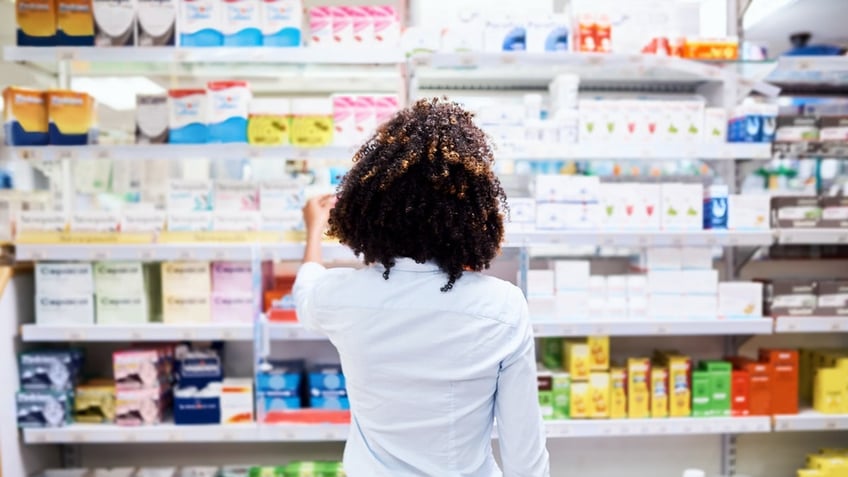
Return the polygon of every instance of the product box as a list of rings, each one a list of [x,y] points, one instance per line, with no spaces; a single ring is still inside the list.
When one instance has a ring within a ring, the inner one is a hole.
[[[398,46],[400,42],[401,31],[398,13],[394,6],[390,5],[378,5],[374,6],[366,6],[365,8],[372,21],[374,33],[372,41],[377,45],[392,47]]]
[[[703,186],[699,184],[661,184],[661,202],[662,206],[661,219],[661,225],[664,230],[701,230],[703,226],[703,207],[702,202]]]
[[[350,146],[358,143],[363,135],[357,131],[357,127],[355,116],[356,108],[356,96],[348,94],[337,94],[332,96],[333,108],[333,114],[334,132],[333,137],[335,145],[346,146]]]
[[[208,103],[207,124],[207,141],[213,143],[247,143],[247,137],[248,117],[251,100],[251,92],[247,81],[214,81],[207,83],[207,99]],[[231,0],[239,4],[253,4],[254,0]],[[227,10],[234,8],[231,2],[226,0]],[[259,29],[253,29],[258,39]]]
[[[159,351],[152,349],[121,350],[113,353],[113,368],[116,390],[131,390],[151,388],[158,390],[163,389],[164,373],[164,361]]]
[[[89,295],[95,292],[91,263],[60,263],[38,262],[35,266],[35,283],[37,293],[47,296],[76,295]]]
[[[515,232],[532,231],[534,227],[536,215],[536,203],[534,199],[528,198],[508,198],[509,211],[505,226],[508,231]]]
[[[49,144],[54,145],[84,145],[96,142],[95,109],[94,99],[86,93],[66,90],[47,90],[47,101]]]
[[[333,410],[340,409],[340,410],[349,409],[349,403],[346,390],[344,376],[339,365],[320,365],[312,365],[308,370],[307,376],[309,385],[310,404],[312,408],[327,409]]]
[[[775,140],[778,142],[797,142],[816,141],[819,139],[820,129],[819,119],[811,116],[778,116],[776,126],[777,127]]]
[[[703,225],[704,229],[728,229],[728,187],[725,185],[713,185],[708,187],[704,188],[703,208]]]
[[[546,370],[540,370],[537,374],[537,383],[538,401],[543,420],[550,420],[554,419],[553,390],[553,377],[551,372]]]
[[[755,416],[763,416],[772,414],[772,403],[773,396],[770,365],[746,359],[734,359],[734,366],[738,369],[747,372],[749,379],[749,384],[748,388],[749,396],[749,414]]]
[[[219,231],[232,231],[239,232],[256,231],[260,229],[261,223],[261,217],[259,213],[255,211],[215,211],[212,216],[212,230]]]
[[[701,368],[708,373],[710,382],[711,393],[710,400],[710,415],[726,417],[731,415],[731,393],[732,371],[732,363],[721,361],[706,361],[701,363]]]
[[[596,229],[601,224],[601,213],[600,204],[596,202],[588,203],[538,203],[536,207],[536,229],[541,230],[589,229]]]
[[[149,297],[144,293],[123,293],[119,295],[98,295],[96,298],[96,320],[98,324],[143,324],[152,321],[153,315],[151,311],[151,302]]]
[[[252,264],[249,262],[234,262],[221,261],[217,262],[213,262],[211,266],[212,291],[229,292],[242,292],[251,293],[253,290],[253,279]]]
[[[136,110],[135,115],[136,119],[135,136],[137,144],[163,144],[169,142],[169,108],[167,95],[140,95],[136,95]]]
[[[77,295],[66,292],[54,295],[43,294],[39,292],[35,297],[35,316],[37,324],[48,325],[94,324],[94,298],[92,294]]]
[[[671,270],[681,270],[683,263],[683,249],[675,247],[653,247],[647,249],[645,253],[646,267],[647,271]]]
[[[542,298],[553,298],[555,291],[555,272],[551,270],[527,270],[527,299]]]
[[[137,4],[137,21],[136,44],[141,47],[162,46],[175,46],[176,38],[177,0],[135,0]]]
[[[628,417],[627,406],[627,372],[625,368],[621,367],[611,367],[610,372],[610,418],[615,419]]]
[[[200,389],[194,387],[186,388],[179,386],[175,387],[174,392],[173,415],[174,423],[178,425],[221,424],[221,383],[211,383],[207,386]]]
[[[848,412],[848,391],[846,391],[846,380],[848,380],[848,370],[840,368],[822,368],[817,371],[814,379],[813,407],[816,411],[825,414],[843,414]]]
[[[541,358],[541,363],[544,368],[551,369],[563,368],[564,348],[563,338],[545,337],[541,338],[539,343]]]
[[[697,370],[692,372],[692,417],[709,417],[713,416],[713,407],[711,402],[713,391],[711,373],[703,370]]]
[[[728,195],[728,230],[768,230],[770,227],[771,207],[770,209],[771,198],[767,195],[754,195],[746,194],[742,195]]]
[[[211,321],[214,323],[253,323],[255,312],[253,296],[251,292],[213,291],[211,295]]]
[[[200,351],[192,351],[180,356],[178,360],[174,363],[175,377],[178,384],[184,391],[192,387],[196,390],[201,390],[214,383],[220,383],[223,378],[223,366],[220,357],[215,351],[209,350],[204,350]]]
[[[147,283],[149,279],[147,275],[150,271],[140,262],[133,262],[116,261],[112,262],[97,262],[89,269],[93,269],[94,291],[97,295],[109,295],[114,296],[119,295],[142,294],[146,293],[148,289]]]
[[[680,277],[684,286],[682,287],[684,293],[696,295],[716,295],[718,291],[718,271],[713,269],[700,270],[685,270],[680,272]]]
[[[87,211],[76,211],[71,214],[70,221],[70,231],[75,232],[115,233],[119,231],[120,216],[118,213],[109,211],[89,210]]]
[[[650,374],[651,364],[649,358],[629,358],[627,361],[627,371],[628,417],[634,419],[650,417],[651,405],[650,400],[651,396],[650,381]]]
[[[830,281],[822,281],[818,282],[818,299],[815,314],[821,316],[848,316],[848,281],[844,280],[832,280]]]
[[[8,87],[3,90],[3,122],[6,141],[6,145],[17,146],[26,146],[47,145],[49,140],[46,95],[41,91],[15,87]],[[22,9],[21,5],[38,5],[38,2],[16,2],[17,8]]]
[[[798,400],[799,394],[799,358],[797,350],[769,349],[760,349],[760,360],[769,364],[770,368],[772,397],[771,406],[772,413],[776,415],[787,414],[797,414],[799,406]]]
[[[179,16],[177,22],[180,34],[179,46],[186,47],[223,46],[223,35],[222,31],[225,2],[214,0],[179,0]]]
[[[62,46],[94,46],[94,18],[92,10],[92,0],[57,0],[57,45]]]
[[[20,387],[21,391],[71,391],[77,382],[82,369],[82,353],[78,350],[46,350],[40,351],[36,350],[21,353],[18,358],[19,364]]]
[[[220,27],[223,38],[223,46],[249,47],[262,46],[263,38],[261,28],[261,17],[260,0],[224,0],[221,13],[221,23]]]
[[[739,370],[732,371],[731,396],[731,416],[736,417],[750,415],[750,376],[747,371]]]
[[[772,220],[771,221],[772,227],[779,228],[809,228],[818,227],[820,223],[822,215],[822,209],[818,197],[811,196],[809,197],[771,197]]]
[[[120,426],[133,426],[161,424],[163,417],[163,410],[167,403],[167,398],[159,388],[141,388],[143,389],[125,390],[120,389],[116,391],[116,410],[115,423]]]
[[[569,374],[561,371],[552,371],[552,395],[553,419],[568,419],[570,415],[570,406],[571,380]]]
[[[691,361],[687,356],[665,356],[664,362],[668,370],[669,417],[687,417],[692,415],[691,404]]]
[[[74,404],[73,421],[79,423],[110,423],[114,421],[115,415],[115,389],[114,382],[110,381],[92,381],[77,386],[74,396]]]
[[[162,286],[163,294],[184,294],[188,293],[199,294],[208,294],[211,282],[210,262],[174,261],[176,262],[162,262],[161,267]]]
[[[194,144],[207,143],[209,139],[209,101],[206,89],[173,89],[168,91],[169,129],[169,143],[176,144]],[[181,5],[192,3],[198,0],[190,0],[190,2],[182,2]]]
[[[135,36],[136,32],[136,12],[137,6],[135,0],[93,0],[94,34],[94,43],[97,47],[120,46],[134,46],[136,42]]]
[[[213,220],[212,212],[207,211],[184,211],[180,212],[171,212],[167,214],[167,231],[180,231],[184,232],[188,231],[195,232],[212,230]]]
[[[211,321],[211,299],[208,291],[199,294],[181,293],[178,295],[170,295],[164,292],[162,297],[163,309],[162,322],[175,324],[184,323],[206,323]]]
[[[313,7],[309,9],[309,18],[310,36],[309,47],[329,46],[333,44],[333,18],[331,8],[327,6]]]
[[[584,342],[568,341],[563,341],[564,351],[564,360],[563,367],[570,374],[572,381],[584,381],[588,379],[591,368],[590,350],[588,344]]]
[[[668,368],[655,365],[651,367],[650,375],[651,397],[651,417],[656,418],[665,418],[669,416],[669,398],[668,379],[669,375]]]
[[[304,363],[301,361],[278,361],[272,360],[265,363],[257,375],[256,384],[258,392],[287,392],[290,396],[295,397],[299,396],[304,369]]]
[[[257,186],[253,182],[220,180],[215,182],[214,187],[214,208],[216,212],[221,211],[255,211],[259,210],[260,195]]]
[[[763,284],[758,282],[720,282],[718,285],[718,314],[721,317],[732,318],[753,318],[763,316]]]
[[[590,383],[587,381],[574,381],[571,383],[570,402],[570,417],[573,419],[581,419],[588,418],[590,414],[591,401]]]
[[[254,421],[253,383],[251,379],[231,378],[225,378],[222,384],[221,393],[221,424],[234,424],[252,422]]]
[[[609,418],[610,406],[610,373],[605,371],[603,372],[594,372],[590,373],[589,380],[590,397],[589,406],[589,417],[603,419]]]
[[[332,102],[327,98],[297,98],[292,100],[291,141],[292,145],[300,147],[320,147],[332,144],[334,131]]]
[[[353,44],[353,32],[352,19],[348,14],[348,8],[339,6],[340,7],[330,6],[330,15],[332,20],[333,44],[337,46],[349,45]]]
[[[546,18],[536,18],[528,21],[526,31],[526,51],[537,53],[555,51],[569,51],[569,35],[568,20],[565,16],[559,15],[553,15]]]
[[[120,232],[141,233],[150,233],[161,232],[164,228],[166,217],[164,211],[152,210],[125,210],[121,215],[121,220],[119,226]]]
[[[590,262],[586,260],[556,260],[554,264],[555,292],[558,293],[564,292],[585,291],[588,289],[590,278]]]
[[[25,2],[21,1],[15,2],[16,22],[16,46],[55,46],[57,42],[57,0],[36,0]]]
[[[822,214],[819,226],[823,228],[848,228],[848,198],[843,196],[831,197],[820,197],[820,205],[822,210]]]
[[[72,422],[72,405],[73,399],[69,392],[40,390],[42,391],[21,391],[16,394],[16,403],[17,425],[21,428],[61,427]]]
[[[608,336],[589,336],[587,339],[587,345],[589,349],[589,367],[590,371],[607,371],[610,366],[610,345]]]
[[[285,47],[297,47],[302,45],[302,36],[303,10],[300,0],[265,0],[260,3],[260,24],[262,35],[262,46]]]
[[[250,100],[247,130],[247,140],[249,144],[262,145],[287,145],[290,141],[290,127],[291,101],[286,98],[254,98]],[[276,1],[266,2],[262,5],[274,5]]]
[[[777,280],[765,283],[765,292],[767,313],[771,316],[813,316],[817,305],[818,282],[810,280]]]
[[[369,95],[359,95],[354,98],[353,110],[355,126],[354,144],[361,144],[374,132],[377,126],[377,108],[376,97]]]
[[[712,143],[723,143],[727,141],[727,123],[728,125],[727,111],[723,108],[704,108],[704,126],[702,130],[702,141]]]

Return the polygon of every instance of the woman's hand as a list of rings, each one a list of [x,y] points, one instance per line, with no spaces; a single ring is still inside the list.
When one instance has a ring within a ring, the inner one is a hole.
[[[303,213],[304,221],[307,233],[307,240],[303,262],[321,262],[321,242],[323,233],[328,223],[330,212],[337,202],[334,194],[315,197],[307,201],[303,209]]]

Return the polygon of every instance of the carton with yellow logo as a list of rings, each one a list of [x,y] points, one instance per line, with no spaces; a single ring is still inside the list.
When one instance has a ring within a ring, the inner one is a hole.
[[[47,102],[49,141],[51,145],[83,145],[95,142],[96,135],[95,122],[95,106],[93,98],[85,93],[66,90],[49,90],[47,94]]]
[[[589,346],[584,342],[564,341],[564,368],[570,374],[572,381],[584,381],[589,379],[590,367],[590,357]]]
[[[16,17],[17,27],[16,32],[18,46],[55,46],[57,41],[57,17],[55,0],[17,0],[16,5]]]
[[[626,388],[627,382],[627,376],[626,369],[622,367],[612,367],[610,371],[610,418],[627,418],[627,392]]]
[[[57,24],[57,44],[61,46],[94,46],[94,20],[92,4],[92,0],[57,0],[58,17]]]
[[[590,398],[591,400],[590,385],[588,382],[571,382],[571,390],[570,417],[574,419],[581,418],[585,418],[589,417],[590,409]]]
[[[591,336],[587,339],[590,355],[590,371],[605,371],[609,369],[610,363],[609,341],[609,337],[605,336]]]
[[[814,387],[813,406],[816,411],[825,414],[839,414],[848,413],[848,395],[846,395],[846,383],[848,383],[848,369],[832,368],[821,368],[815,373]]]
[[[7,87],[3,92],[4,109],[3,114],[3,121],[7,145],[19,146],[44,145],[48,144],[48,129],[47,108],[44,93],[40,91],[14,87]]]
[[[589,380],[590,392],[589,417],[594,418],[609,418],[610,410],[609,404],[610,400],[610,376],[609,372],[591,372]]]
[[[628,417],[636,419],[650,417],[650,399],[651,395],[650,384],[650,360],[647,358],[629,358],[627,364],[627,369],[628,383],[627,387],[628,397]]]

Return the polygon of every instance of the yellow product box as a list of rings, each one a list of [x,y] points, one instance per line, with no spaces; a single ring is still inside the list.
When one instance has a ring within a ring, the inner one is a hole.
[[[291,101],[292,117],[290,127],[290,138],[292,145],[300,147],[320,147],[330,145],[333,141],[334,125],[332,103],[329,98],[298,98]]]
[[[57,23],[56,0],[18,0],[16,3],[17,46],[56,46]]]
[[[590,336],[587,340],[587,344],[589,348],[590,358],[589,366],[591,371],[607,371],[610,366],[610,351],[609,336]]]
[[[808,456],[807,467],[811,469],[816,469],[823,473],[821,474],[828,477],[842,477],[848,475],[848,461],[845,457],[839,456],[812,455]]]
[[[92,0],[57,0],[57,8],[58,12],[57,23],[57,44],[64,46],[94,46],[94,19],[92,7]]]
[[[828,477],[821,471],[817,469],[802,469],[797,471],[797,477]]]
[[[177,294],[173,295],[167,294],[163,294],[163,323],[206,323],[211,321],[211,303],[209,291],[205,294]]]
[[[77,386],[74,398],[74,421],[80,423],[110,423],[114,421],[115,415],[115,389],[114,382],[106,380],[94,380]]]
[[[589,418],[609,418],[610,412],[610,376],[609,372],[604,371],[602,372],[594,372],[590,373],[589,382],[590,391]]]
[[[651,394],[650,387],[650,360],[647,358],[629,358],[627,362],[627,373],[628,413],[628,418],[650,418],[650,398]]]
[[[668,404],[670,417],[687,417],[691,416],[691,385],[689,376],[691,365],[691,359],[685,356],[668,356],[665,362],[668,372]]]
[[[275,98],[256,98],[251,100],[249,110],[247,136],[249,144],[260,145],[287,145],[290,141],[291,104],[289,99]]]
[[[621,367],[611,367],[610,372],[610,418],[627,418],[627,373],[625,368]]]
[[[839,414],[848,413],[848,382],[848,371],[841,368],[822,368],[817,371],[814,383],[813,402],[813,406],[816,411],[825,414]]]
[[[211,288],[211,271],[209,262],[195,261],[174,261],[172,262],[162,262],[161,267],[161,276],[162,290],[163,294],[173,295],[182,294],[208,294]]]
[[[571,382],[571,391],[570,416],[572,419],[585,418],[589,417],[591,393],[590,392],[590,384],[587,382]]]
[[[588,380],[590,371],[590,353],[588,344],[584,342],[568,341],[564,341],[564,368],[570,375],[573,381],[583,381]]]
[[[669,411],[668,372],[668,368],[657,366],[652,366],[650,373],[651,391],[651,416],[654,418],[664,418],[668,417]]]
[[[47,95],[47,102],[49,141],[50,145],[87,145],[93,138],[95,127],[95,106],[93,98],[85,93],[66,90],[48,90]]]
[[[7,143],[14,146],[23,146],[48,145],[48,124],[46,98],[45,92],[26,88],[8,87],[3,90],[3,121]],[[19,5],[25,2],[18,2]]]

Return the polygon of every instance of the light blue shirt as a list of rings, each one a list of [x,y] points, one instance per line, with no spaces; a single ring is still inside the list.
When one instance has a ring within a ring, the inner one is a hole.
[[[526,301],[520,290],[512,284],[480,273],[465,272],[448,293],[440,292],[448,277],[433,264],[418,264],[410,259],[399,259],[385,281],[381,265],[358,269],[327,269],[316,263],[305,263],[300,267],[293,291],[300,321],[308,328],[325,333],[339,351],[351,405],[352,424],[344,455],[344,467],[350,477],[500,477],[546,477],[550,474],[544,427],[538,403],[535,350]],[[491,442],[494,417],[496,422],[504,474],[494,460]]]

